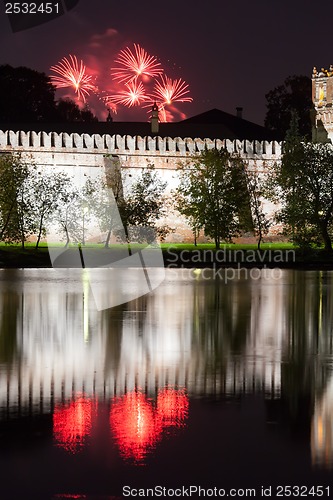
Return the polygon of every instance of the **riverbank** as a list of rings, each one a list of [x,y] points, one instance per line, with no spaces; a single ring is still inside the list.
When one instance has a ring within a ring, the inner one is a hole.
[[[328,253],[321,249],[311,249],[303,250],[286,245],[271,244],[264,247],[259,251],[253,246],[227,245],[218,250],[209,245],[198,247],[191,245],[162,245],[163,260],[165,268],[269,268],[322,269],[333,270],[333,254]],[[0,268],[50,268],[52,265],[48,249],[45,245],[36,251],[32,246],[23,250],[17,246],[3,246],[0,250]],[[101,267],[121,260],[127,257],[127,247],[123,246],[106,249],[102,247],[91,247],[87,246],[83,249],[86,262],[91,262],[95,264],[85,267]],[[66,257],[62,256],[58,262],[56,267],[82,267],[82,262],[76,247],[66,249]],[[146,261],[146,266],[161,265],[161,259],[155,259],[157,249],[150,250],[152,258]],[[133,250],[135,253],[144,247],[139,246]],[[133,266],[137,268],[137,260],[133,260]],[[132,264],[126,261],[126,266]]]

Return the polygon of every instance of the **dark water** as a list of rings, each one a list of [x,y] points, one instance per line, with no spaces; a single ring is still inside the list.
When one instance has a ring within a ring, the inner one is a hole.
[[[269,271],[227,279],[213,279],[209,271],[168,270],[165,282],[151,294],[116,308],[100,311],[96,309],[85,270],[2,270],[0,274],[0,499],[105,499],[151,496],[169,498],[173,496],[200,498],[206,496],[263,497],[292,496],[333,497],[333,272]]]

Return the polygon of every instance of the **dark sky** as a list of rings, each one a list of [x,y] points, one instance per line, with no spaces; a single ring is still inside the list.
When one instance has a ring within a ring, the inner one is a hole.
[[[0,64],[23,65],[49,74],[49,67],[71,53],[81,57],[88,67],[101,77],[100,83],[105,89],[110,83],[109,70],[119,50],[136,41],[151,54],[158,57],[168,76],[184,79],[190,86],[193,102],[179,106],[188,117],[215,107],[234,114],[236,106],[244,106],[244,118],[262,124],[265,116],[265,94],[293,74],[311,75],[313,65],[328,68],[333,61],[333,36],[332,31],[333,1],[327,0],[318,3],[296,0],[235,0],[231,1],[221,0],[194,1],[184,0],[167,0],[163,2],[146,0],[79,0],[78,5],[64,16],[37,27],[16,33],[12,32],[2,3],[0,17]],[[133,109],[124,111],[119,107],[116,119],[138,120],[146,117]]]

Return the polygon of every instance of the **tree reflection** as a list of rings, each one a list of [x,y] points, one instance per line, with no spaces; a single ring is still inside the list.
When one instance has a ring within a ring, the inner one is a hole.
[[[283,357],[281,365],[281,403],[284,409],[284,413],[292,429],[296,432],[308,435],[311,427],[311,421],[314,411],[314,401],[322,394],[328,379],[328,368],[325,364],[326,357],[332,354],[332,326],[333,312],[332,291],[333,277],[331,273],[323,272],[305,272],[290,271],[290,280],[289,293],[285,293],[285,322],[284,326],[287,333],[287,337],[283,347]]]
[[[21,297],[15,291],[6,291],[1,294],[0,333],[0,363],[4,363],[11,364],[13,361],[17,352],[17,335],[18,319],[21,306]]]
[[[193,295],[193,330],[194,350],[193,354],[203,360],[208,371],[220,376],[225,372],[228,359],[235,354],[241,354],[245,351],[246,342],[250,329],[252,300],[250,283],[246,280],[236,281],[227,285],[217,278],[206,283],[201,281],[197,281]]]

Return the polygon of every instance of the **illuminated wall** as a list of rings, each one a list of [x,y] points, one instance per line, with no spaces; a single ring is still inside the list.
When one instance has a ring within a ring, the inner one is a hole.
[[[82,185],[88,176],[95,178],[99,176],[109,164],[117,158],[124,172],[126,171],[134,177],[138,172],[149,164],[154,164],[162,180],[167,182],[169,191],[177,187],[178,183],[177,165],[192,155],[201,151],[206,147],[209,149],[226,147],[229,152],[239,154],[247,163],[249,169],[256,170],[264,175],[267,167],[280,159],[282,144],[274,141],[250,141],[191,138],[150,137],[110,135],[89,134],[42,132],[0,131],[0,152],[21,152],[27,160],[31,160],[37,165],[44,168],[60,171],[65,171],[68,175],[73,176],[77,185]],[[170,213],[167,223],[173,227],[177,227],[177,232],[172,234],[175,241],[185,235],[192,235],[184,219],[175,213]],[[264,209],[269,215],[277,208],[266,200],[264,204]],[[106,155],[114,155],[113,159],[107,158]],[[276,232],[278,228],[271,228],[272,233]]]

